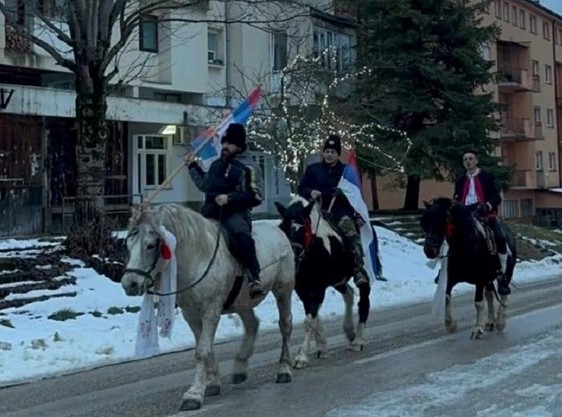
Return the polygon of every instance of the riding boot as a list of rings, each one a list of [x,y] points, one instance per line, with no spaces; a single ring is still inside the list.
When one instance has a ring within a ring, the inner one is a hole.
[[[250,298],[258,297],[264,294],[264,290],[263,285],[260,278],[260,266],[256,255],[254,250],[254,254],[248,254],[248,258],[246,268],[249,270],[247,275]]]

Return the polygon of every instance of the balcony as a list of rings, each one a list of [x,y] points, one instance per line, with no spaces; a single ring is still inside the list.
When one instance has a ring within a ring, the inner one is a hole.
[[[512,142],[529,142],[537,139],[537,133],[542,134],[542,126],[540,131],[537,131],[536,126],[531,123],[530,119],[524,118],[512,118],[506,117],[501,119],[500,139]]]
[[[558,107],[562,107],[562,83],[558,83],[556,87],[556,104]]]
[[[533,180],[533,170],[515,170],[513,178],[511,184],[511,189],[531,189],[535,188]]]
[[[498,76],[497,80],[498,86],[501,92],[526,92],[533,91],[534,84],[528,70],[524,68],[518,68],[507,66],[503,67],[500,67],[498,71]]]

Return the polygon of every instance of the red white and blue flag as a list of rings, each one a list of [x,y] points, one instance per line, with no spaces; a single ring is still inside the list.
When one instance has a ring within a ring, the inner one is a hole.
[[[377,248],[372,227],[370,223],[368,208],[362,196],[360,179],[355,150],[353,147],[349,154],[349,160],[345,167],[338,186],[341,189],[351,205],[363,220],[363,224],[360,229],[361,240],[364,252],[364,265],[371,281],[374,281],[377,273]]]
[[[237,123],[245,125],[251,116],[261,97],[261,88],[258,86],[252,90],[247,98],[232,112],[223,119],[219,126],[214,129],[209,128],[200,134],[191,142],[190,146],[194,151],[198,151],[198,154],[202,161],[207,163],[219,156],[221,152],[221,139],[230,123]]]

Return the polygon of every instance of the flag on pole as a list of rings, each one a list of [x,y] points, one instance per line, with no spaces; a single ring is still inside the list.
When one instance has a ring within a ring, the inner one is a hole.
[[[353,147],[349,154],[349,160],[345,167],[341,178],[337,187],[341,189],[351,205],[363,220],[363,224],[360,229],[360,233],[364,254],[364,266],[372,282],[376,279],[377,267],[377,248],[372,227],[370,223],[369,215],[367,206],[363,199],[361,189],[361,185],[357,163],[355,150]]]
[[[261,88],[258,86],[252,90],[247,98],[232,112],[227,115],[215,129],[207,129],[196,137],[190,144],[191,149],[195,151],[198,150],[198,154],[204,164],[208,164],[221,154],[221,139],[230,123],[237,123],[245,125],[251,116],[261,97]]]

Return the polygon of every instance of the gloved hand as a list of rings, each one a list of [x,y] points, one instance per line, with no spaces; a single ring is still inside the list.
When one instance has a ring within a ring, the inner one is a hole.
[[[333,195],[336,197],[341,197],[345,195],[341,189],[336,187],[336,188],[333,189]]]
[[[475,214],[478,216],[482,217],[486,217],[486,214],[487,216],[489,210],[487,205],[483,203],[478,203],[475,210]]]

